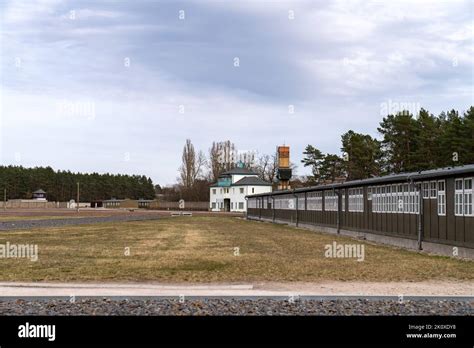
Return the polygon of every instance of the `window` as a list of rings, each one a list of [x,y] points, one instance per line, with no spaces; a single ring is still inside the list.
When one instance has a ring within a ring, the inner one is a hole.
[[[243,202],[239,202],[238,205],[238,209],[242,210],[243,208],[244,210],[244,203]]]
[[[240,194],[244,194],[244,188],[240,188]]]
[[[455,179],[455,216],[474,216],[473,207],[473,178],[467,178],[463,179]]]
[[[298,201],[298,205],[297,209],[301,211],[304,211],[305,209],[305,194],[303,193],[299,193],[298,195],[297,193]]]
[[[370,187],[367,189],[367,198],[370,202],[372,199],[372,189],[374,188]]]
[[[296,200],[295,202],[295,198],[292,194],[288,194],[286,195],[280,195],[275,197],[275,209],[293,210],[297,207],[295,207]]]
[[[216,203],[214,202],[212,202],[212,209],[215,209],[216,207]]]
[[[446,204],[445,185],[445,181],[438,181],[438,197],[437,201],[438,207],[438,215],[442,216],[446,215]]]
[[[428,182],[423,182],[422,187],[423,185],[423,190],[422,188],[423,194],[423,198],[425,199],[429,199],[430,197],[430,183]]]
[[[409,211],[409,186],[408,184],[404,184],[403,187],[403,212],[408,213]]]
[[[249,198],[248,201],[248,207],[249,209],[253,209],[256,208],[257,204],[256,206],[257,202],[256,204],[256,198]]]
[[[326,190],[328,191],[324,191],[324,197],[325,211],[337,211],[338,207],[338,197],[335,191],[333,190]]]
[[[398,198],[397,191],[397,185],[392,185],[391,192],[391,211],[392,213],[396,213],[398,210],[398,205],[397,196]]]
[[[212,189],[212,192],[215,196],[216,192],[216,189]]]
[[[471,178],[466,178],[468,179],[464,179],[464,189],[463,187],[464,193],[464,215],[469,216],[473,216],[473,188],[472,183],[473,179]]]
[[[431,181],[430,184],[430,197],[431,199],[435,199],[437,198],[436,187],[436,181]]]
[[[253,186],[252,188],[252,193],[256,192],[255,191],[255,188]]]
[[[307,195],[307,210],[320,211],[322,211],[322,191],[317,191],[319,192],[308,192]]]
[[[364,211],[363,198],[363,189],[361,188],[354,188],[348,190],[349,200],[348,212],[362,212]]]
[[[341,200],[342,198],[341,207],[341,211],[344,212],[345,212],[346,198],[345,200],[346,195],[345,193],[345,189],[342,190]]]
[[[463,179],[456,179],[455,182],[455,215],[458,216],[462,216],[463,214]]]
[[[398,185],[377,186],[372,188],[372,212],[377,213],[394,213],[401,212],[419,214],[419,199],[420,195],[415,185],[403,184]]]

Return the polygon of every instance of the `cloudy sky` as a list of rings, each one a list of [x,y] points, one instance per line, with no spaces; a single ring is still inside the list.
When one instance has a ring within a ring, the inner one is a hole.
[[[213,140],[232,140],[241,151],[249,150],[272,154],[277,144],[291,145],[293,163],[299,163],[304,146],[310,143],[327,152],[340,153],[340,135],[349,129],[377,136],[376,127],[386,109],[396,110],[398,103],[406,103],[414,108],[421,106],[434,113],[453,108],[463,111],[473,104],[474,11],[472,1],[227,1],[122,1],[0,0],[1,62],[0,158],[2,163],[29,166],[51,166],[56,169],[89,172],[136,173],[151,176],[156,183],[169,184],[175,181],[185,138],[191,138],[197,149],[208,150]],[[298,175],[307,171],[299,165]]]

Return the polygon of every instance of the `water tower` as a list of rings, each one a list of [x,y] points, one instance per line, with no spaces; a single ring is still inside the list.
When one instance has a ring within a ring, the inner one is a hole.
[[[278,184],[278,190],[285,190],[290,189],[290,180],[292,176],[292,170],[290,166],[290,147],[284,145],[282,146],[278,146],[277,150],[278,156],[278,160],[277,177],[279,181]]]

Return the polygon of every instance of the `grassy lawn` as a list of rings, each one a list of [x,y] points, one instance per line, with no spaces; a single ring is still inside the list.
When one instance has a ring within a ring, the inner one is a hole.
[[[354,259],[324,258],[325,246],[333,242],[353,244],[359,242],[348,238],[322,234],[286,226],[255,222],[229,217],[176,217],[152,221],[112,223],[20,231],[0,232],[0,244],[39,244],[39,259],[36,263],[25,259],[0,259],[0,281],[138,281],[187,282],[300,281],[340,280],[389,281],[415,281],[441,279],[474,280],[474,262],[428,255],[365,243],[365,260],[359,263]],[[130,248],[130,256],[125,255],[125,247]],[[235,248],[239,248],[240,256],[234,256]]]

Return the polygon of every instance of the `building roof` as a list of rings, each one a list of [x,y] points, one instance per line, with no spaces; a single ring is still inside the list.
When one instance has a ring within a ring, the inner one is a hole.
[[[256,173],[246,168],[241,168],[237,167],[223,173],[220,175],[258,175],[258,173]]]
[[[247,176],[243,178],[232,184],[232,186],[272,186],[272,184],[261,179],[257,177],[249,176],[248,178]]]
[[[45,194],[47,193],[43,190],[41,189],[37,189],[39,190],[33,192],[33,194]]]
[[[228,186],[219,186],[218,183],[214,183],[209,186],[211,187],[220,187],[241,186],[272,186],[272,184],[254,176],[246,176],[234,183]]]
[[[467,173],[474,173],[474,164],[467,165],[434,169],[424,171],[400,173],[383,176],[359,180],[347,181],[343,183],[338,183],[301,188],[293,190],[274,191],[270,194],[284,194],[320,190],[336,189],[341,188],[362,186],[373,185],[396,182],[411,181],[418,181],[434,179],[436,178],[462,174]],[[248,197],[268,195],[270,193],[266,193],[262,194],[249,195]]]

